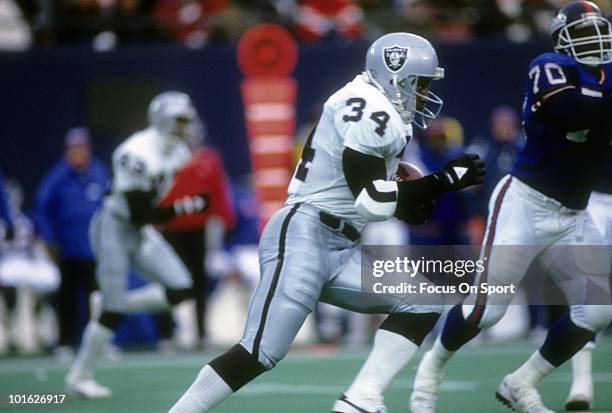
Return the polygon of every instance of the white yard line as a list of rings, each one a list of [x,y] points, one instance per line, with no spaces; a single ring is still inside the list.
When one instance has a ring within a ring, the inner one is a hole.
[[[317,385],[297,384],[275,383],[254,383],[242,389],[235,395],[238,397],[248,397],[266,394],[323,395],[338,394],[347,388],[345,386],[335,385]],[[449,380],[442,383],[440,390],[443,392],[459,392],[474,391],[479,388],[479,383],[471,381],[459,381]],[[412,381],[408,380],[396,380],[390,385],[390,389],[406,390],[411,388]]]

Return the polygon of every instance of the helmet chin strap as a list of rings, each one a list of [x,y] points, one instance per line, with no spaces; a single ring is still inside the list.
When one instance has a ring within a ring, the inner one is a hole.
[[[596,58],[586,57],[584,58],[575,59],[578,61],[578,62],[587,66],[593,67],[597,67],[601,65],[603,63]],[[594,59],[596,60],[591,60]]]
[[[155,127],[154,128],[160,138],[161,141],[164,146],[173,146],[179,141],[183,138],[170,132],[167,132]]]
[[[396,91],[396,95],[395,100],[392,100],[392,102],[405,124],[410,124],[414,121],[415,117],[415,111],[410,109],[406,107],[405,103],[411,99],[410,106],[416,106],[416,98],[409,96],[405,99],[401,91],[397,85],[398,80],[395,75],[393,78],[393,86]]]
[[[415,116],[414,112],[408,109],[404,106],[404,102],[401,100],[397,101],[399,102],[392,102],[394,106],[400,115],[405,124],[410,124],[414,121],[415,117]]]
[[[160,128],[155,128],[163,140],[166,145],[173,145],[180,141],[186,141],[189,133],[185,130],[185,134],[179,134],[175,133],[177,127],[175,118],[169,118],[162,124]]]

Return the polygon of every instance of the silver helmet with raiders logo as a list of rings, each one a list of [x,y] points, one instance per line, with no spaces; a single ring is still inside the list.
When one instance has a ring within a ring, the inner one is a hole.
[[[149,122],[162,136],[171,138],[184,139],[188,139],[193,135],[194,129],[197,125],[198,117],[197,112],[189,96],[185,93],[174,91],[168,91],[157,95],[151,102],[149,106],[148,115]]]
[[[365,76],[369,82],[383,92],[394,106],[406,123],[412,123],[424,129],[428,127],[437,116],[442,108],[443,101],[430,90],[431,82],[444,78],[444,69],[438,66],[437,54],[428,40],[414,34],[398,32],[384,35],[373,42],[366,55]]]

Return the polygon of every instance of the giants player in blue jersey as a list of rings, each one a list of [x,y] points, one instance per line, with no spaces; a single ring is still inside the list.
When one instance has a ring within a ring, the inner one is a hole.
[[[573,376],[572,385],[567,399],[565,403],[566,410],[590,410],[593,399],[592,360],[592,352],[595,347],[594,342],[589,343],[572,358],[572,370]],[[605,243],[610,247],[612,252],[612,178],[612,159],[608,159],[606,168],[595,185],[593,191],[589,200],[588,211],[595,225],[602,235]],[[608,20],[612,22],[612,11],[607,16]]]
[[[585,1],[576,1],[566,5],[558,11],[552,25],[552,35],[555,52],[541,54],[532,61],[529,67],[523,112],[524,130],[528,139],[516,158],[511,173],[500,181],[491,197],[487,229],[481,252],[488,263],[478,282],[504,286],[519,283],[531,262],[537,259],[546,263],[554,262],[552,246],[601,245],[606,244],[586,209],[594,183],[605,171],[605,165],[610,156],[612,129],[612,27],[595,4]],[[552,413],[543,404],[536,389],[538,383],[586,345],[594,334],[604,329],[610,322],[612,315],[608,292],[603,305],[588,305],[574,297],[579,290],[584,291],[586,285],[567,289],[568,283],[560,283],[562,275],[560,268],[554,276],[570,303],[570,314],[557,321],[549,330],[545,342],[520,368],[504,377],[497,391],[497,399],[520,413]],[[484,295],[472,295],[449,312],[441,334],[430,351],[426,353],[418,368],[410,403],[412,413],[432,413],[436,411],[437,394],[445,366],[456,350],[476,336],[482,328],[489,328],[501,319],[512,297],[498,297],[491,305],[491,298]],[[586,284],[585,265],[591,278],[609,285],[610,256],[605,248],[581,249],[587,256],[578,257],[562,269],[580,282]],[[504,251],[502,258],[497,245],[529,246]]]

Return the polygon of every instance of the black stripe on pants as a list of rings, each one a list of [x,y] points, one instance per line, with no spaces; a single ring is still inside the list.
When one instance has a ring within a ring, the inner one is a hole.
[[[279,249],[277,262],[271,283],[264,305],[260,322],[253,346],[253,355],[258,358],[260,344],[263,334],[269,309],[273,297],[275,293],[283,266],[285,251],[287,230],[291,219],[294,215],[299,207],[300,204],[295,204],[291,209],[283,221],[279,238]]]

